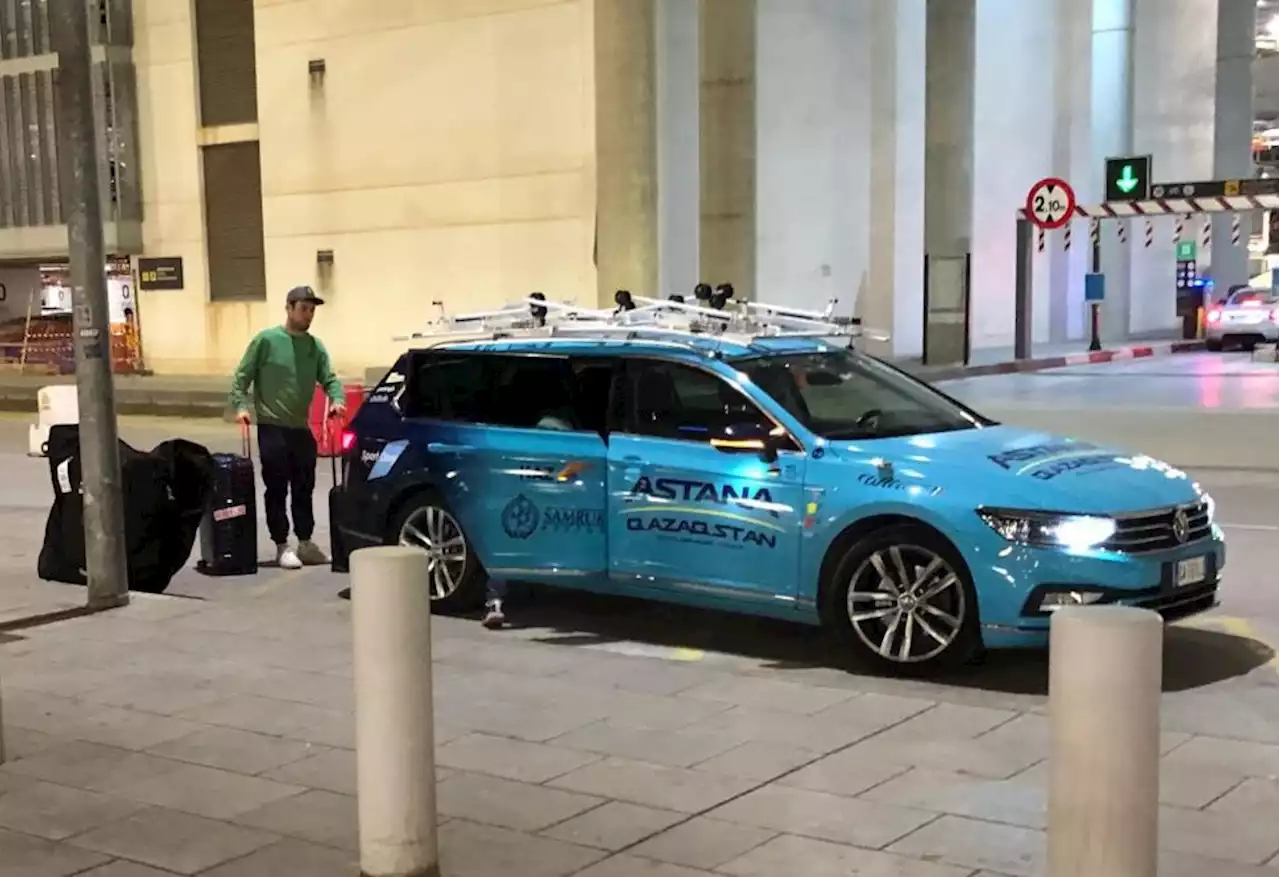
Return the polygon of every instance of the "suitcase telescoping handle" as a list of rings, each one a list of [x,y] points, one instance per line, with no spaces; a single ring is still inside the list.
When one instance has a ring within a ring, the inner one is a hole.
[[[342,418],[326,413],[325,428],[329,441],[329,455],[331,466],[332,483],[336,486],[342,485],[339,478],[340,468],[338,459],[342,452],[341,442],[344,424]]]
[[[240,423],[241,445],[242,456],[248,459],[252,459],[251,450],[250,424]]]

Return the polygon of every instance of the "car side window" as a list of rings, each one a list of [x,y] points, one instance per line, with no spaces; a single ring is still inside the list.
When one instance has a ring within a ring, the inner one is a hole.
[[[599,380],[599,372],[585,363],[579,366],[562,357],[474,353],[454,354],[445,352],[425,358],[416,370],[407,395],[406,416],[505,427],[567,431],[595,429],[592,419],[603,421],[605,405],[591,409],[591,397],[579,393],[583,381]],[[605,382],[603,393],[607,400],[608,386]]]
[[[703,441],[731,426],[750,425],[764,429],[772,428],[772,421],[741,391],[719,376],[684,364],[656,361],[634,360],[628,364],[626,425],[628,433],[662,438]]]

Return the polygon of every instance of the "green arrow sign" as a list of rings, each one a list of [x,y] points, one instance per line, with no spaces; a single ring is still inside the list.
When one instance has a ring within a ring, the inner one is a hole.
[[[1125,164],[1119,177],[1115,180],[1115,184],[1118,189],[1126,194],[1131,193],[1138,186],[1140,182],[1139,178],[1135,175],[1133,165]]]
[[[1175,253],[1175,259],[1178,261],[1191,261],[1195,260],[1197,251],[1196,242],[1192,240],[1182,240],[1177,242]]]

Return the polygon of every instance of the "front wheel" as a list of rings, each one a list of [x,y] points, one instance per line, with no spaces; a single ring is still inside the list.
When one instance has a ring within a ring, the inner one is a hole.
[[[468,612],[483,605],[485,594],[485,574],[461,526],[437,494],[429,492],[411,498],[394,516],[386,536],[385,542],[423,550],[428,556],[427,586],[431,589],[432,608],[445,612]]]
[[[1205,344],[1207,350],[1211,352],[1219,352],[1223,350],[1223,339],[1206,339]]]
[[[828,583],[825,621],[839,639],[879,666],[902,675],[923,675],[953,668],[972,658],[980,648],[977,599],[967,567],[953,546],[936,533],[922,526],[907,525],[888,528],[869,534],[846,548]]]

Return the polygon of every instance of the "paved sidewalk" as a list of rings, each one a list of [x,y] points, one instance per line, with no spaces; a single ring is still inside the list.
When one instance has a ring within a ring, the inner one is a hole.
[[[441,831],[444,877],[1030,877],[1043,874],[1047,735],[1042,658],[1010,655],[944,685],[851,674],[819,639],[799,628],[684,609],[564,594],[516,598],[515,617],[529,626],[497,633],[483,631],[474,620],[438,617],[433,622]],[[0,768],[0,877],[157,877],[173,873],[224,877],[354,877],[357,873],[349,604],[334,597],[346,578],[318,569],[292,574],[270,571],[250,579],[211,580],[184,571],[169,597],[136,596],[128,608],[0,635],[0,683],[10,762]],[[1160,877],[1258,877],[1277,874],[1277,709],[1275,669],[1243,641],[1208,630],[1183,629],[1168,636],[1164,721]],[[21,585],[50,599],[63,587],[5,578],[0,589]]]

